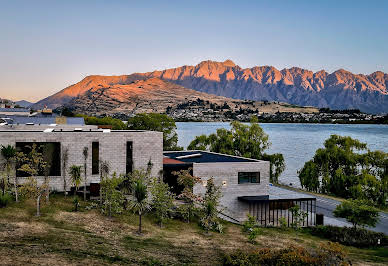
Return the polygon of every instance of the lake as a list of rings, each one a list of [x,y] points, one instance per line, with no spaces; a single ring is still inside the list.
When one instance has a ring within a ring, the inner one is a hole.
[[[260,125],[269,136],[270,141],[272,144],[267,153],[282,153],[285,159],[286,168],[280,177],[280,183],[287,184],[291,183],[297,187],[301,186],[296,172],[301,169],[306,161],[310,160],[314,155],[316,150],[322,147],[325,140],[333,134],[345,136],[350,136],[368,144],[368,148],[372,150],[381,150],[388,153],[388,125],[374,125],[312,124],[270,123],[264,123]],[[193,139],[197,136],[203,134],[207,135],[216,132],[216,128],[230,128],[229,123],[225,122],[177,122],[177,131],[179,139],[178,144],[186,148]]]

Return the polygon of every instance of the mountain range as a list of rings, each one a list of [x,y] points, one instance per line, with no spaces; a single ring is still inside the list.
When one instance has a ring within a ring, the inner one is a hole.
[[[242,99],[260,101],[277,101],[304,106],[327,107],[334,109],[359,109],[364,112],[373,113],[388,113],[388,74],[378,71],[368,75],[352,73],[342,69],[329,73],[323,70],[316,72],[296,67],[280,70],[272,66],[257,66],[250,68],[242,68],[230,60],[218,62],[208,60],[193,66],[185,66],[169,69],[144,73],[134,73],[129,75],[113,76],[100,76],[94,75],[86,77],[81,81],[64,89],[59,92],[36,103],[33,107],[38,108],[46,105],[53,108],[61,106],[98,89],[129,85],[140,80],[147,80],[153,78],[157,78],[166,82],[166,86],[171,83],[200,92],[237,99]],[[134,90],[131,98],[121,100],[131,101],[136,94]],[[120,89],[114,92],[120,94]]]

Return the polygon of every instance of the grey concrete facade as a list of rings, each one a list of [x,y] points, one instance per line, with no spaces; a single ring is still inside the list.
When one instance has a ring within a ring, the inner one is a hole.
[[[5,130],[0,127],[0,145],[11,145],[15,146],[17,142],[60,142],[61,156],[62,161],[64,151],[68,150],[67,172],[70,165],[84,165],[83,148],[88,146],[87,173],[87,184],[99,182],[100,178],[99,174],[92,175],[92,142],[99,142],[99,160],[108,162],[110,166],[110,174],[116,173],[119,174],[126,174],[126,142],[133,142],[133,169],[146,169],[150,161],[153,165],[151,174],[154,176],[159,176],[163,168],[163,133],[150,131],[124,131],[126,130],[114,131],[82,127],[82,131],[76,131],[66,128],[61,130],[56,128],[51,132],[45,132],[41,128],[26,130]],[[64,183],[63,176],[54,176],[50,178],[50,188],[57,191],[64,191]],[[70,182],[66,181],[68,185],[66,190],[70,190]],[[43,181],[43,177],[37,180]],[[66,174],[68,180],[70,175]],[[63,168],[60,172],[63,173]],[[20,181],[23,182],[23,177]]]
[[[222,192],[221,204],[224,209],[225,214],[241,222],[242,221],[246,220],[249,209],[249,205],[246,203],[238,200],[238,197],[247,196],[260,196],[269,194],[269,162],[265,161],[254,161],[250,162],[227,162],[205,163],[193,163],[193,175],[201,178],[203,184],[197,184],[194,188],[194,193],[202,195],[206,192],[206,180],[212,177],[214,178],[216,184],[221,186]],[[238,172],[260,172],[260,183],[250,183],[238,184]]]

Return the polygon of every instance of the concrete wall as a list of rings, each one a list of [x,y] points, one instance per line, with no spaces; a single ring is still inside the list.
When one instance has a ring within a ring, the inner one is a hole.
[[[159,132],[143,131],[113,131],[109,133],[104,133],[101,131],[88,131],[78,132],[70,131],[45,133],[41,131],[5,131],[0,131],[0,145],[6,145],[10,144],[15,146],[16,142],[61,142],[61,153],[68,148],[68,157],[67,170],[72,165],[84,165],[83,148],[88,146],[87,175],[87,185],[91,182],[99,182],[99,175],[92,175],[92,142],[99,142],[99,151],[100,161],[108,161],[111,169],[110,173],[125,174],[126,170],[126,141],[133,141],[133,163],[134,169],[146,169],[149,161],[153,162],[152,175],[157,177],[161,173],[163,166],[162,162],[163,158],[163,133]],[[63,191],[63,176],[50,177],[50,187],[58,191]],[[68,186],[67,190],[70,190],[70,182],[67,181]],[[38,180],[43,180],[43,177]],[[67,173],[67,180],[69,178]]]
[[[214,178],[216,184],[222,186],[222,194],[221,205],[226,208],[224,212],[235,219],[242,221],[246,219],[249,208],[248,204],[238,200],[238,197],[243,196],[250,196],[269,195],[269,174],[270,166],[268,161],[259,161],[257,162],[215,163],[197,163],[193,164],[193,175],[199,177],[204,181],[212,177]],[[238,184],[238,172],[260,172],[261,179],[261,183],[252,183]],[[194,188],[194,193],[203,195],[206,191],[205,184],[197,184]],[[226,185],[223,185],[223,181],[226,181]]]

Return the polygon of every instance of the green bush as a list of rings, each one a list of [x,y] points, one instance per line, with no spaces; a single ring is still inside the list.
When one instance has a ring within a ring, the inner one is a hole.
[[[3,195],[1,193],[0,196],[0,208],[6,207],[13,199],[12,195],[11,195],[7,193]]]
[[[248,219],[243,223],[242,232],[247,233],[248,240],[252,243],[256,243],[256,239],[257,237],[261,232],[261,228],[260,230],[258,223],[257,225],[256,219],[255,217],[249,214],[247,216]]]
[[[317,226],[305,230],[308,230],[314,235],[328,239],[331,241],[337,242],[345,245],[357,247],[365,247],[384,246],[388,245],[388,237],[384,234],[371,231],[361,228],[347,227],[325,226]],[[380,238],[380,244],[377,243]]]
[[[279,250],[271,249],[267,248],[252,252],[246,252],[239,250],[232,253],[224,255],[222,261],[222,265],[229,266],[238,266],[242,265],[246,266],[261,265],[314,265],[348,265],[346,258],[346,254],[338,243],[329,243],[320,245],[320,248],[316,251],[309,251],[300,247],[291,247]]]

